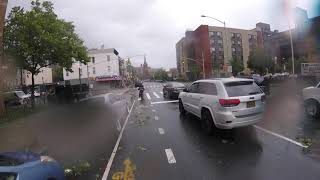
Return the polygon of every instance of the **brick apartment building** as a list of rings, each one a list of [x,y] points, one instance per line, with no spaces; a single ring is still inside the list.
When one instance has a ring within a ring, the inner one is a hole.
[[[296,8],[296,13],[295,28],[291,29],[292,33],[293,46],[295,59],[304,58],[308,62],[316,63],[320,63],[320,53],[319,49],[320,45],[320,16],[309,18],[306,11],[300,8]],[[280,63],[286,62],[291,59],[292,54],[291,53],[291,46],[290,41],[289,30],[286,31],[274,33],[269,36],[265,39],[265,47],[271,54],[274,60]]]
[[[233,59],[243,64],[246,69],[250,50],[255,46],[263,46],[263,41],[258,38],[262,38],[262,33],[258,33],[258,31],[265,28],[259,26],[266,24],[258,23],[256,28],[249,30],[231,28],[215,27],[217,26],[200,25],[195,31],[187,31],[182,39],[180,39],[176,45],[177,57],[177,66],[180,77],[187,79],[191,79],[203,77],[203,68],[205,73],[205,78],[217,77],[218,76],[231,75],[228,71],[229,61]],[[193,77],[192,68],[197,66],[200,77]],[[190,60],[190,59],[196,60],[194,61]],[[185,58],[190,58],[189,60]],[[203,63],[204,58],[204,65]]]
[[[203,67],[202,62],[204,62],[205,77],[208,78],[220,76],[231,75],[228,71],[229,61],[233,59],[243,64],[245,68],[244,72],[249,72],[247,65],[248,57],[250,52],[253,48],[255,46],[265,49],[271,56],[275,63],[281,64],[287,63],[291,57],[291,47],[289,34],[289,30],[281,32],[276,30],[272,31],[269,24],[259,22],[254,29],[250,30],[201,25],[193,31],[187,31],[184,37],[179,40],[176,45],[177,57],[177,68],[180,77],[186,79],[197,79],[203,77]],[[320,45],[320,16],[311,18],[308,18],[307,12],[300,8],[295,8],[295,28],[291,29],[293,42],[294,54],[295,59],[299,58],[303,58],[308,62],[315,62],[320,63],[320,53],[319,49]],[[196,60],[196,62],[184,59],[189,58]],[[195,71],[195,67],[199,69]],[[196,73],[197,77],[193,77]]]

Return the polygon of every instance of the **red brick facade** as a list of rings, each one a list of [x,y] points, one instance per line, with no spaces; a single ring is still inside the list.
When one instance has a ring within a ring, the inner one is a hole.
[[[201,25],[194,31],[193,35],[194,39],[195,55],[195,59],[202,65],[202,52],[203,54],[205,70],[205,78],[210,78],[212,75],[212,65],[210,49],[209,34],[209,32],[208,25]],[[201,71],[203,67],[201,66]]]

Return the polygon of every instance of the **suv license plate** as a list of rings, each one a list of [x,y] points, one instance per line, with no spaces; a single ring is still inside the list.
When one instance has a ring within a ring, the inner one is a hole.
[[[251,101],[247,102],[247,108],[250,108],[255,107],[255,101]]]

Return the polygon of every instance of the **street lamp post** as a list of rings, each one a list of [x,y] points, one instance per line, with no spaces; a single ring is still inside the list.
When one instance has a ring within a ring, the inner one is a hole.
[[[204,15],[201,15],[201,17],[204,17],[212,19],[221,23],[224,25],[224,32],[226,40],[226,55],[225,60],[228,56],[228,51],[229,53],[228,48],[228,41],[227,34],[226,25],[225,21],[222,21],[213,17],[208,16]],[[218,70],[220,69],[220,65],[218,65]],[[218,71],[219,76],[220,76],[219,72]],[[225,65],[225,62],[224,63]]]

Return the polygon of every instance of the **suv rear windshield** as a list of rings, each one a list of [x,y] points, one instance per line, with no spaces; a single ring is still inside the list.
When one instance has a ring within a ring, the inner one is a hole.
[[[238,81],[234,82],[230,82],[224,83],[224,85],[228,94],[229,97],[244,96],[254,95],[257,94],[261,94],[263,93],[261,89],[260,89],[258,85],[257,85],[252,81]]]

